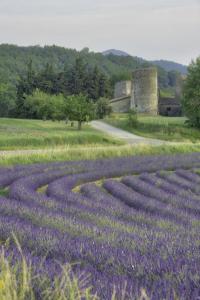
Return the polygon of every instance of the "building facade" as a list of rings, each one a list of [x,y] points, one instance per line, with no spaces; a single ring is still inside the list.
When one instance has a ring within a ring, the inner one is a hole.
[[[131,109],[135,109],[139,113],[143,113],[152,115],[156,115],[158,114],[168,116],[177,116],[181,115],[180,97],[176,95],[176,97],[172,98],[162,98],[159,96],[158,81],[158,76],[156,68],[145,68],[143,69],[138,69],[133,72],[133,79],[129,81],[123,81],[116,83],[115,88],[114,94],[114,98],[110,102],[113,112],[122,113],[128,112]]]

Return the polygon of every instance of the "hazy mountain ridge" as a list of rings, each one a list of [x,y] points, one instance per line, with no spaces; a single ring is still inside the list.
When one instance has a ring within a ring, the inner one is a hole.
[[[150,67],[153,64],[139,57],[135,57],[127,55],[118,55],[114,55],[111,53],[107,55],[100,53],[91,52],[88,48],[84,48],[81,52],[74,49],[67,48],[56,46],[43,46],[45,47],[35,46],[23,47],[14,45],[2,44],[0,47],[0,83],[10,84],[15,87],[20,76],[24,76],[27,71],[27,65],[30,60],[32,61],[33,71],[36,73],[44,69],[47,64],[51,65],[55,72],[59,72],[70,71],[76,60],[76,58],[81,57],[84,63],[89,68],[93,68],[96,66],[110,78],[112,83],[122,80],[128,80],[132,78],[132,71],[138,68]],[[169,74],[162,67],[158,66],[158,76],[160,88],[164,88],[169,86]]]
[[[131,75],[131,71],[139,67],[143,66],[142,62],[130,56],[129,57],[112,55],[112,57],[102,55],[101,53],[92,52],[85,48],[81,52],[73,49],[56,46],[26,46],[28,47],[6,44],[0,44],[0,83],[11,83],[15,85],[17,83],[19,76],[23,76],[27,70],[27,63],[32,60],[33,69],[37,72],[44,68],[47,64],[51,64],[55,71],[58,72],[69,70],[75,63],[76,57],[81,57],[88,68],[93,68],[96,66],[108,76],[111,78],[115,78],[115,82],[119,78],[128,79]]]
[[[120,56],[130,56],[141,61],[150,63],[151,64],[155,65],[164,69],[164,70],[168,72],[171,71],[177,71],[181,73],[182,75],[186,75],[187,73],[187,66],[172,61],[164,60],[159,60],[149,61],[142,58],[136,57],[129,54],[123,51],[114,49],[110,49],[103,52],[101,53],[105,56],[113,55]]]
[[[104,56],[112,54],[118,56],[131,56],[131,55],[124,51],[120,50],[112,49],[108,49],[110,50],[103,51],[102,53]]]
[[[187,73],[187,66],[183,65],[182,64],[171,61],[163,60],[158,60],[154,61],[151,61],[149,62],[160,67],[166,70],[167,72],[172,71],[174,70],[179,72],[184,75],[188,74]]]

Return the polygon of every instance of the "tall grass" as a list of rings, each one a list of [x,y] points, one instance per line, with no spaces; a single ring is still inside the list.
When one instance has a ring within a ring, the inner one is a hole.
[[[181,117],[168,117],[158,116],[138,115],[137,122],[136,126],[131,126],[129,120],[129,114],[114,114],[105,120],[108,123],[114,126],[136,134],[142,136],[150,138],[155,138],[163,140],[178,142],[190,142],[194,143],[196,142],[200,142],[200,130],[198,129],[189,127],[185,122],[187,118]]]
[[[64,161],[96,159],[127,156],[138,155],[147,155],[170,154],[183,153],[200,152],[200,143],[195,144],[189,143],[172,143],[169,145],[154,146],[141,144],[132,145],[116,146],[105,146],[93,147],[89,146],[83,147],[75,147],[55,148],[46,150],[25,152],[18,151],[1,153],[0,158],[0,166],[11,166],[17,164],[26,164],[48,162],[60,161]],[[6,191],[1,191],[1,193],[6,193]]]
[[[20,256],[18,263],[12,264],[12,259],[11,259],[5,255],[5,248],[2,246],[0,250],[0,299],[3,300],[101,300],[96,294],[92,293],[92,288],[88,287],[88,275],[82,273],[78,278],[73,274],[71,266],[69,264],[62,266],[62,272],[60,276],[56,276],[53,281],[46,276],[39,274],[33,274],[31,263],[28,263],[22,252],[21,248],[17,240],[15,239]],[[126,293],[126,287],[118,294],[114,288],[112,296],[110,300],[126,300],[128,296]],[[145,290],[141,288],[141,296],[133,299],[142,300],[150,300]]]
[[[18,263],[12,264],[10,259],[6,257],[5,252],[3,246],[0,254],[0,299],[3,300],[71,300],[96,300],[99,298],[97,296],[92,294],[90,287],[86,287],[87,285],[87,275],[80,276],[80,278],[76,277],[73,273],[70,265],[66,265],[62,266],[62,273],[59,277],[55,277],[52,282],[49,278],[42,275],[37,274],[33,274],[31,264],[28,264],[17,241],[17,245],[19,252],[20,258]],[[40,294],[38,294],[38,288],[40,290]]]
[[[28,120],[8,119],[0,118],[0,150],[34,149],[52,147],[71,145],[97,145],[95,144],[104,145],[120,145],[124,143],[92,128],[86,124],[83,126],[83,130],[79,131],[74,127],[72,127],[64,122],[58,122],[34,120]]]

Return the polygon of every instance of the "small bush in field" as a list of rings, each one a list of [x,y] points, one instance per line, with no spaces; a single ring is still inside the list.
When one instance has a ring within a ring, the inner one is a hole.
[[[137,127],[138,125],[138,120],[137,113],[135,109],[131,109],[129,112],[128,117],[128,125],[131,127]]]
[[[101,97],[96,103],[96,115],[98,119],[102,119],[106,116],[110,115],[112,111],[112,108],[110,104],[108,99],[103,97]]]

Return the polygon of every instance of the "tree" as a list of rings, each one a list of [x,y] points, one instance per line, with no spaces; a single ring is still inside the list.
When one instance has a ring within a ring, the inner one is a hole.
[[[92,70],[88,73],[88,77],[86,81],[86,87],[88,95],[91,99],[96,100],[99,98],[99,83],[100,77],[101,75],[99,70],[97,66],[95,66],[94,70]]]
[[[29,118],[38,119],[43,119],[60,120],[64,120],[65,118],[64,108],[65,104],[65,99],[63,95],[62,94],[56,95],[51,95],[43,92],[37,89],[36,89],[32,95],[27,95],[24,102],[24,109],[25,117]]]
[[[200,128],[200,57],[199,57],[195,60],[197,61],[192,61],[192,62],[188,68],[188,75],[185,82],[183,90],[182,106],[186,116],[189,118],[189,121],[192,126],[195,126]]]
[[[180,73],[176,71],[172,70],[173,71],[169,71],[168,74],[169,86],[171,87],[175,87],[177,83],[178,78],[180,75]]]
[[[75,62],[75,64],[73,68],[72,68],[70,72],[68,72],[69,76],[68,81],[68,88],[67,88],[70,94],[74,94],[77,95],[83,92],[84,88],[85,78],[86,74],[86,66],[85,66],[83,61],[82,58],[78,57]]]
[[[130,109],[128,115],[128,125],[132,128],[133,128],[137,127],[138,123],[138,119],[137,112],[135,109]]]
[[[112,95],[111,88],[111,86],[109,78],[103,73],[101,71],[98,67],[99,66],[95,66],[94,69],[84,71],[87,77],[85,79],[85,83],[84,88],[85,86],[84,92],[87,93],[88,97],[93,100],[96,101],[101,97],[108,97]]]
[[[42,91],[49,94],[59,94],[60,91],[58,90],[57,83],[57,78],[58,76],[54,70],[52,64],[47,63],[45,67],[36,77],[36,86]]]
[[[65,110],[65,114],[67,117],[69,119],[73,121],[78,121],[78,128],[80,131],[82,127],[82,123],[87,121],[93,119],[95,115],[95,107],[93,102],[87,98],[88,97],[82,94],[78,94],[80,95],[72,95],[67,97],[66,99]]]
[[[160,67],[157,66],[158,74],[158,79],[159,87],[166,88],[169,86],[169,81],[168,74],[165,70]]]
[[[0,117],[9,117],[14,116],[14,114],[16,107],[16,90],[11,85],[7,84],[0,84]]]
[[[99,97],[112,97],[112,93],[110,81],[107,76],[103,73],[100,74],[99,83]]]
[[[25,117],[24,106],[24,100],[26,96],[27,95],[31,95],[36,87],[35,82],[35,74],[33,70],[32,64],[32,60],[29,60],[28,64],[27,62],[27,67],[26,76],[20,76],[20,78],[17,85],[17,91],[16,112],[16,116],[21,117]]]
[[[110,104],[108,99],[106,98],[101,97],[101,99],[100,97],[96,103],[96,115],[98,119],[102,119],[106,116],[110,114],[111,114],[112,110],[112,108]]]

